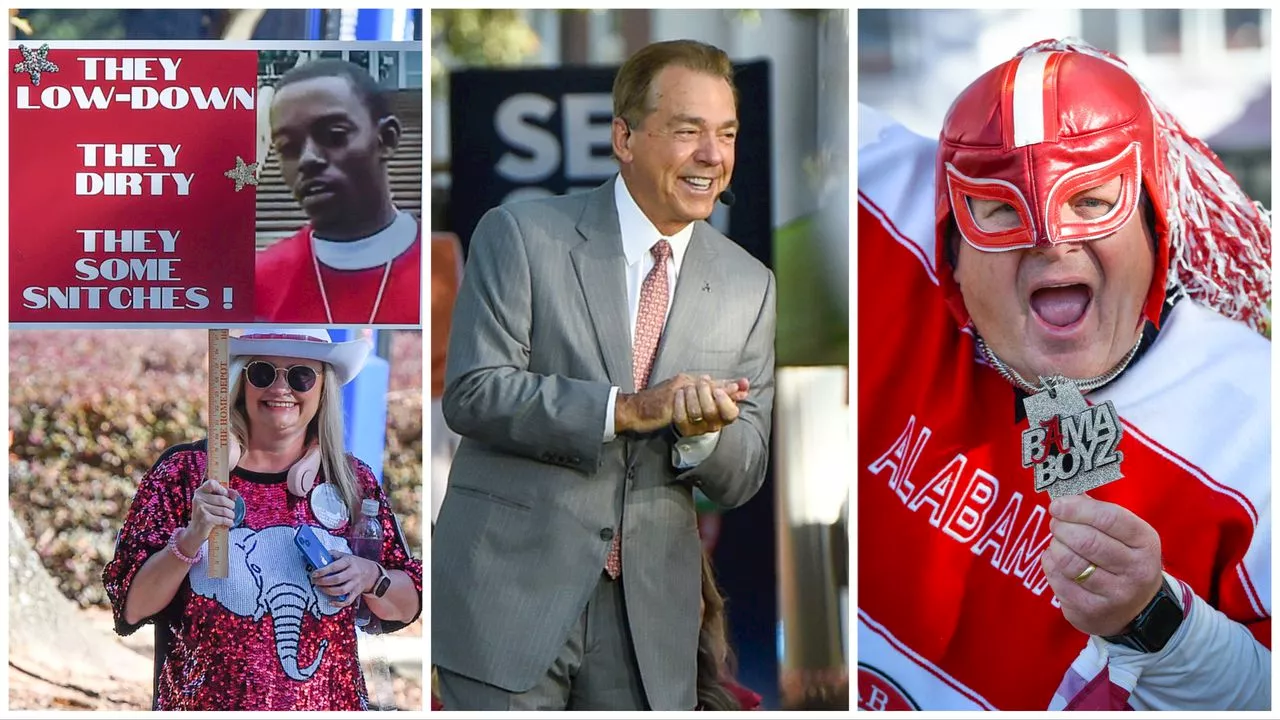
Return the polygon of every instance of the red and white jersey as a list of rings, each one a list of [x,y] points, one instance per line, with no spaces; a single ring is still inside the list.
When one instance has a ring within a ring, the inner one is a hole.
[[[960,328],[945,303],[934,265],[934,143],[863,108],[860,123],[858,236],[859,432],[858,617],[859,708],[1046,710],[1069,667],[1090,640],[1065,620],[1044,575],[1039,558],[1050,541],[1046,493],[1034,492],[1032,471],[1021,466],[1020,435],[1027,422],[1016,420],[1014,388],[978,355],[971,330]],[[1118,380],[1089,396],[1091,402],[1113,401],[1123,423],[1123,478],[1090,492],[1090,496],[1127,507],[1154,527],[1161,537],[1165,570],[1230,619],[1247,626],[1259,643],[1270,647],[1269,494],[1270,467],[1269,342],[1249,329],[1184,299],[1173,309],[1152,346]]]

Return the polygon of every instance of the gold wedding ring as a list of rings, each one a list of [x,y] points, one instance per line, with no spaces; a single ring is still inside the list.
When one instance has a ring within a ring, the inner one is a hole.
[[[1088,579],[1097,569],[1096,564],[1092,563],[1072,579],[1078,584],[1082,583]]]

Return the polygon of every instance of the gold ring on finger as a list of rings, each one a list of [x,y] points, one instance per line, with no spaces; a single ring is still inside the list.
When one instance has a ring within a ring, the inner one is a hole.
[[[1097,569],[1097,565],[1091,562],[1087,567],[1072,579],[1078,584],[1081,584],[1087,580]]]

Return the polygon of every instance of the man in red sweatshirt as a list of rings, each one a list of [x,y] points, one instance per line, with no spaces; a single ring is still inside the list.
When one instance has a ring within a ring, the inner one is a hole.
[[[1269,215],[1250,201],[1212,153],[1154,101],[1119,60],[1086,46],[1051,41],[1036,44],[975,80],[953,104],[936,143],[864,108],[859,122],[859,443],[858,652],[859,708],[875,710],[1270,709],[1270,346],[1261,332],[1270,296]],[[1060,493],[1056,485],[1119,460],[1123,478]],[[1074,381],[1076,409],[1028,422],[1065,387],[1054,376]]]

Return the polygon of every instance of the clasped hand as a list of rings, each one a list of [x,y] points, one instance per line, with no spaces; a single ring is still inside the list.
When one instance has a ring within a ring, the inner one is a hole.
[[[740,413],[737,403],[746,398],[749,384],[745,378],[733,381],[717,381],[705,375],[691,385],[685,385],[675,391],[672,406],[672,421],[679,435],[686,437],[716,432],[735,421]]]
[[[1058,498],[1049,507],[1052,541],[1040,558],[1049,584],[1059,600],[1065,618],[1080,632],[1103,637],[1121,634],[1158,592],[1162,582],[1161,547],[1159,535],[1153,527],[1124,507],[1081,495]],[[1097,569],[1081,578],[1091,564]]]
[[[618,432],[648,433],[674,425],[678,433],[683,436],[699,435],[717,431],[735,421],[741,413],[737,405],[748,397],[749,383],[745,378],[734,380],[716,380],[707,375],[697,378],[682,373],[634,394],[619,394],[615,408],[615,426]]]

